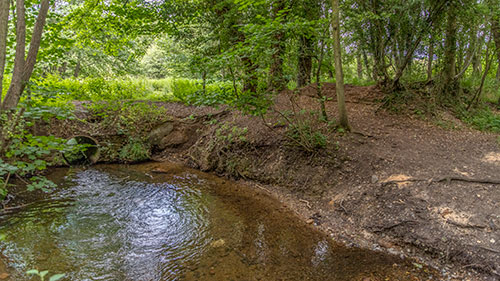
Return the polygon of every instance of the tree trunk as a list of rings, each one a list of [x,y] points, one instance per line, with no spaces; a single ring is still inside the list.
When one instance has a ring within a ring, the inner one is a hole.
[[[73,75],[75,78],[79,78],[78,77],[80,73],[81,64],[80,61],[78,61],[75,67]]]
[[[242,60],[244,66],[245,72],[245,79],[243,87],[243,92],[249,92],[253,94],[257,94],[257,72],[256,74],[257,69],[257,65],[248,57],[243,57]]]
[[[311,79],[312,67],[312,59],[311,52],[312,48],[313,40],[304,36],[299,39],[299,51],[298,66],[297,83],[297,87],[302,87],[310,84]]]
[[[496,48],[496,52],[498,64],[498,66],[496,74],[496,78],[499,82],[500,80],[500,25],[498,20],[492,20],[491,25],[492,23],[492,31],[495,44]]]
[[[6,51],[8,31],[8,20],[9,16],[10,0],[4,0],[0,2],[0,105],[2,104],[3,86],[3,80],[5,68],[6,58]]]
[[[16,107],[20,97],[20,93],[22,92],[23,76],[23,71],[25,67],[25,60],[26,32],[25,11],[24,0],[16,0],[16,50],[14,62],[14,68],[13,72],[10,86],[8,91],[2,104],[2,110],[10,109]]]
[[[10,109],[16,107],[27,83],[31,76],[33,71],[41,41],[43,30],[50,5],[50,0],[42,0],[40,7],[39,13],[36,20],[29,48],[28,54],[24,61],[26,42],[26,30],[25,13],[24,0],[17,0],[16,5],[16,12],[17,16],[16,27],[16,53],[11,84],[4,101],[2,105],[2,109]]]
[[[332,12],[333,20],[332,18],[333,28],[334,50],[336,82],[336,92],[338,105],[339,115],[339,125],[348,131],[350,129],[348,119],[345,101],[345,89],[343,75],[342,61],[341,56],[340,33],[340,21],[339,0],[332,0],[333,14]]]
[[[356,55],[357,69],[358,80],[359,79],[361,82],[363,79],[363,65],[361,57],[361,54],[359,50]]]
[[[452,3],[448,9],[448,15],[446,31],[445,37],[444,56],[443,80],[445,93],[449,93],[453,88],[453,79],[456,74],[456,51],[457,19],[456,8]]]
[[[428,81],[432,80],[432,71],[434,55],[434,35],[431,34],[429,46],[428,56],[427,73],[427,79]]]
[[[286,82],[284,78],[283,71],[283,54],[285,51],[285,42],[284,44],[285,35],[282,30],[277,30],[274,36],[273,52],[271,66],[269,72],[270,79],[269,86],[272,91],[279,92],[286,88]],[[285,9],[285,4],[283,0],[275,0],[273,3],[273,17],[276,19],[280,11]]]

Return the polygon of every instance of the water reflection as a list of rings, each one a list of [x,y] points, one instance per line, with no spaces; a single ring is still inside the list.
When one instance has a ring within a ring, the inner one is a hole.
[[[66,273],[70,280],[315,280],[355,280],[365,276],[376,277],[398,276],[400,272],[391,265],[402,262],[395,258],[357,249],[350,249],[334,246],[321,235],[300,224],[291,216],[283,213],[275,202],[267,197],[243,190],[233,184],[200,174],[181,172],[151,177],[143,171],[151,170],[151,166],[146,165],[128,169],[121,166],[108,166],[69,173],[65,180],[61,180],[61,188],[47,198],[0,222],[0,234],[6,234],[6,239],[0,243],[2,254],[8,257],[8,264],[15,269],[12,273],[12,280],[26,280],[24,272],[31,268],[47,269],[55,273]],[[402,267],[401,272],[410,272],[414,269]],[[399,280],[411,280],[412,274],[406,276]]]

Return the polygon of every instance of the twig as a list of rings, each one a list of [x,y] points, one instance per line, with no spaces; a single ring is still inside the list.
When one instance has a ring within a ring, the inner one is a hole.
[[[345,214],[349,214],[348,213],[347,209],[343,206],[343,201],[342,199],[339,203],[340,208],[341,207]]]
[[[299,202],[305,203],[308,209],[312,209],[312,208],[309,201],[303,199],[299,199]]]
[[[376,229],[372,232],[380,232],[392,229],[403,224],[410,223],[418,223],[417,221],[413,220],[405,220],[388,226],[384,226],[378,229]]]
[[[11,174],[10,172],[8,173],[3,186],[3,190],[6,190],[6,188],[8,184]]]
[[[447,220],[446,223],[462,228],[478,228],[482,229],[486,228],[486,226],[480,225],[463,224],[452,220]]]
[[[271,194],[271,192],[267,189],[257,184],[256,183],[256,187],[258,187],[258,188],[263,190],[268,193]]]

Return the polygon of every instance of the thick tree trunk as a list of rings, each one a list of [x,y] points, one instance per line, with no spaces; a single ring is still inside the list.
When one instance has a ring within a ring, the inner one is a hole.
[[[297,87],[302,87],[310,84],[312,71],[312,57],[311,55],[313,40],[304,36],[299,39],[299,51],[298,66],[297,83]]]
[[[16,5],[17,22],[16,23],[16,53],[11,84],[4,101],[2,105],[2,109],[10,109],[16,107],[23,92],[33,72],[41,41],[43,30],[50,5],[50,0],[42,0],[40,7],[39,13],[36,20],[26,60],[24,60],[26,43],[26,30],[25,13],[24,0],[17,0]]]
[[[453,88],[453,79],[456,74],[456,53],[457,49],[456,45],[457,25],[457,19],[456,8],[452,3],[448,9],[448,15],[446,31],[445,38],[444,55],[443,80],[445,93],[449,93]]]
[[[496,78],[499,82],[500,80],[500,24],[498,20],[492,20],[491,25],[492,23],[492,31],[495,44],[496,48],[496,53],[497,57],[498,65],[496,76]]]
[[[272,60],[269,72],[270,79],[269,86],[272,91],[279,92],[286,88],[286,82],[284,78],[283,71],[283,54],[285,51],[285,45],[284,41],[286,36],[282,30],[278,30],[274,36],[274,39]],[[285,4],[283,0],[275,0],[273,3],[273,16],[276,18],[281,10],[285,9]]]
[[[345,88],[343,76],[343,72],[341,55],[340,32],[340,21],[339,0],[332,0],[332,5],[333,11],[332,16],[333,32],[334,46],[334,50],[336,82],[336,92],[338,105],[339,115],[339,125],[348,131],[350,129],[348,119],[345,101]]]
[[[0,3],[0,105],[2,104],[3,86],[3,80],[5,68],[6,58],[6,51],[8,31],[8,20],[9,16],[10,0],[2,0]]]
[[[25,11],[24,0],[16,0],[16,50],[14,62],[14,68],[13,72],[10,86],[8,91],[2,104],[2,110],[9,109],[16,107],[23,89],[22,85],[23,83],[23,72],[25,67],[25,63],[24,56],[25,58],[26,36],[26,32]]]

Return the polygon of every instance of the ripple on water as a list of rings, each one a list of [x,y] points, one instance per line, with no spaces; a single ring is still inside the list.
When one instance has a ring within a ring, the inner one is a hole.
[[[326,237],[298,222],[296,218],[281,211],[279,205],[270,198],[202,174],[179,172],[168,175],[148,176],[142,169],[149,171],[152,167],[145,165],[134,168],[119,166],[103,166],[71,173],[54,193],[0,222],[0,235],[5,235],[5,239],[0,242],[1,253],[9,258],[8,264],[16,269],[12,274],[14,280],[26,280],[25,271],[31,269],[49,270],[53,273],[66,273],[71,280],[266,280],[362,280],[366,277],[375,280],[395,279],[402,280],[413,280],[413,267],[408,267],[396,258],[359,249],[348,249],[332,243]]]
[[[29,265],[47,265],[46,269],[54,266],[49,259],[57,260],[42,253],[44,245],[51,248],[57,247],[64,263],[63,269],[79,268],[78,272],[72,273],[75,280],[112,280],[116,278],[139,280],[157,280],[160,273],[164,278],[177,275],[181,269],[181,262],[192,261],[209,242],[208,231],[207,209],[202,192],[194,187],[183,184],[159,183],[150,183],[142,181],[125,181],[99,170],[91,169],[78,173],[70,186],[52,195],[50,199],[21,212],[0,228],[1,232],[11,236],[20,231],[31,233],[20,241],[16,239],[15,243],[6,242],[4,254],[12,258],[20,271],[26,271]]]

